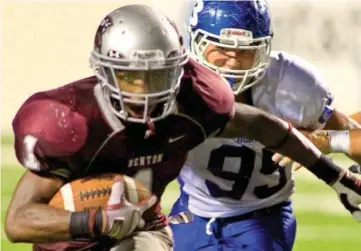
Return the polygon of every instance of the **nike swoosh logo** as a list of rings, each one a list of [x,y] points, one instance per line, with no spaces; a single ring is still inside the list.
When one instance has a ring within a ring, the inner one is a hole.
[[[178,137],[173,138],[169,138],[169,143],[172,143],[181,139],[187,135],[184,135],[186,134],[182,135]]]

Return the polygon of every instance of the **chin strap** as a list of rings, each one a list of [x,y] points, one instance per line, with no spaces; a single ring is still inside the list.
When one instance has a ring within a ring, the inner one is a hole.
[[[145,139],[149,138],[150,137],[155,135],[156,134],[155,127],[153,122],[150,118],[149,116],[147,119],[146,125],[148,128],[148,129],[145,133]]]

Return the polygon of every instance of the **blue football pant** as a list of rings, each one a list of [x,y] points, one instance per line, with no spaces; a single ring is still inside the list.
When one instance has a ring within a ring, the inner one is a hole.
[[[291,202],[287,201],[278,205],[271,207],[269,210],[265,209],[257,211],[251,215],[249,214],[245,217],[235,217],[223,219],[222,218],[212,219],[194,216],[189,213],[184,214],[180,212],[187,212],[186,205],[181,203],[183,198],[179,198],[173,206],[170,215],[174,216],[184,222],[191,221],[187,223],[171,224],[174,236],[174,251],[190,251],[194,250],[209,251],[232,251],[236,250],[249,251],[291,251],[294,243],[296,231],[296,220],[291,207]],[[186,203],[187,199],[182,201]]]

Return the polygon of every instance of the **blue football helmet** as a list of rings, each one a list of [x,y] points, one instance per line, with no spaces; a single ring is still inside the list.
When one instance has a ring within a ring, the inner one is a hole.
[[[193,55],[198,61],[227,79],[236,95],[255,85],[264,75],[267,69],[271,47],[272,32],[271,21],[268,4],[265,0],[237,1],[207,1],[197,0],[189,21],[190,43],[190,49]],[[216,46],[219,50],[232,48],[243,51],[250,50],[255,54],[253,64],[250,68],[239,70],[220,67],[207,61],[205,55],[208,45]]]

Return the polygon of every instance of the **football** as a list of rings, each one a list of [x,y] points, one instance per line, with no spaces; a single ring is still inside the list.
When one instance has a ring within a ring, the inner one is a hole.
[[[75,211],[86,211],[95,208],[104,208],[107,204],[110,195],[113,182],[116,175],[120,176],[124,184],[125,192],[125,196],[130,203],[136,204],[151,197],[151,192],[144,185],[132,178],[121,174],[111,173],[100,174],[99,175],[86,177],[75,180],[62,186],[49,202],[50,206],[63,209],[74,212]]]

